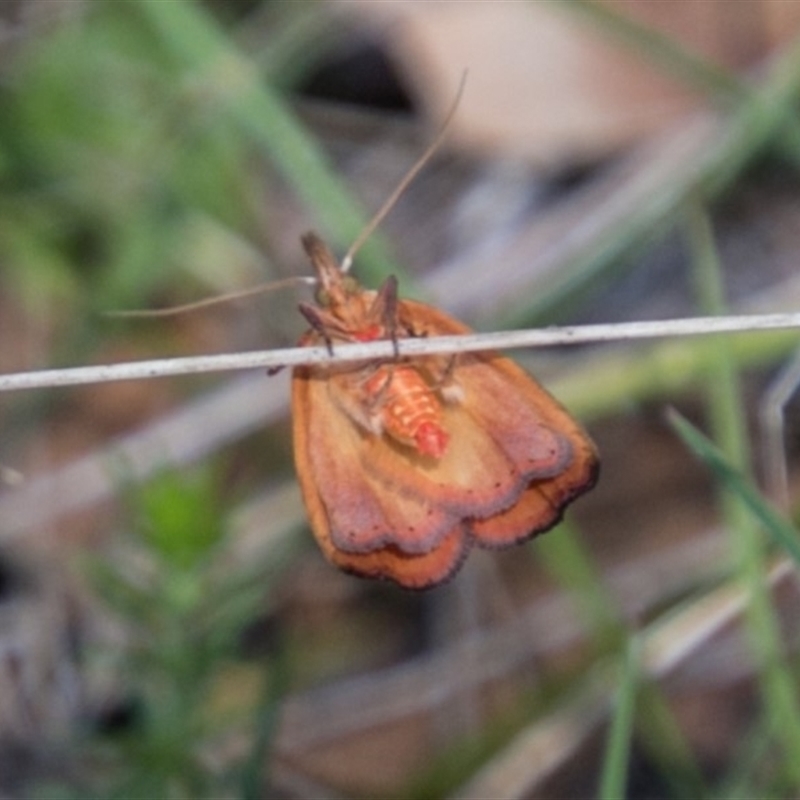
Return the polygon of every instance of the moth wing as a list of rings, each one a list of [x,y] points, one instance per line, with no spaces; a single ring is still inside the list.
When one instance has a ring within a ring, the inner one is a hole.
[[[521,472],[534,481],[551,480],[559,487],[550,495],[568,500],[591,487],[597,478],[598,459],[595,447],[582,428],[560,404],[527,373],[511,360],[492,353],[470,356],[457,370],[458,379],[470,401],[466,406],[469,412],[479,423],[489,428],[494,439]]]
[[[515,504],[499,514],[483,519],[469,520],[468,527],[476,543],[483,547],[492,548],[500,548],[520,543],[554,526],[561,518],[568,501],[552,496],[546,488],[554,482],[552,479],[547,481],[533,481],[523,492]]]
[[[292,398],[294,448],[297,472],[314,533],[327,554],[332,549],[351,554],[364,554],[390,547],[408,555],[425,553],[438,546],[444,538],[451,535],[459,520],[432,499],[392,491],[372,473],[365,451],[373,444],[388,446],[383,438],[363,432],[335,401],[335,392],[341,389],[335,376],[317,376],[314,368],[298,368],[293,376]]]
[[[445,581],[455,574],[465,559],[470,547],[470,542],[461,525],[456,525],[436,546],[427,552],[416,554],[404,553],[390,546],[372,552],[360,554],[342,552],[320,539],[320,545],[331,562],[343,570],[362,577],[389,579],[408,589],[423,589],[432,587]]]
[[[494,353],[458,356],[453,379],[461,398],[443,405],[444,425],[453,434],[443,459],[429,459],[385,436],[366,431],[351,409],[352,373],[335,374],[312,367],[298,367],[293,376],[293,416],[297,472],[315,536],[328,559],[343,569],[364,576],[390,578],[408,588],[424,588],[443,581],[458,569],[473,539],[483,546],[498,547],[518,542],[555,524],[569,501],[593,485],[599,467],[594,446],[578,424],[543,388],[511,361]],[[414,335],[460,334],[470,330],[439,310],[413,301],[398,302],[400,328]],[[446,379],[449,357],[428,357],[411,362],[435,380]],[[317,343],[319,337],[311,333],[301,344]]]
[[[314,439],[320,428],[341,412],[332,405],[325,389],[325,380],[313,380],[308,368],[298,368],[293,376],[292,391],[294,450],[298,477],[314,535],[328,560],[343,570],[362,577],[390,579],[409,589],[424,589],[446,580],[457,571],[467,554],[470,543],[461,524],[454,524],[422,553],[406,553],[391,545],[381,546],[380,541],[372,541],[373,549],[368,549],[368,536],[364,536],[364,552],[349,552],[336,545],[329,509],[337,508],[341,498],[335,494],[336,489],[344,489],[346,507],[356,514],[359,506],[370,531],[375,524],[387,524],[375,502],[373,488],[361,478],[361,463],[355,455],[351,442],[345,451],[348,457],[341,462],[345,468],[334,476],[333,495],[321,491],[332,476],[318,473],[318,466],[312,458],[313,450],[322,447],[330,438]],[[341,428],[345,431],[353,423],[347,418],[348,425]],[[334,423],[340,431],[341,419]]]
[[[527,482],[490,436],[467,415],[461,406],[444,407],[443,426],[452,434],[442,458],[436,459],[419,454],[411,447],[396,442],[387,437],[370,437],[364,442],[363,457],[364,469],[383,485],[386,491],[396,495],[415,498],[422,502],[432,503],[460,519],[492,514],[506,507],[515,500]]]
[[[512,361],[493,352],[459,355],[455,366],[454,380],[463,396],[460,405],[478,428],[488,431],[498,447],[525,479],[516,499],[501,511],[475,515],[469,526],[478,544],[495,548],[518,542],[550,527],[560,519],[564,508],[571,500],[594,485],[598,470],[598,459],[595,447],[581,427],[559,403],[529,375]],[[469,332],[468,328],[437,309],[412,301],[403,301],[400,308],[407,325],[421,335],[449,335]]]

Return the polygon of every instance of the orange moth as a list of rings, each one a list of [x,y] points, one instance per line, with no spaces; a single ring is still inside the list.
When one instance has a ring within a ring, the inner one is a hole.
[[[471,547],[501,548],[522,542],[558,523],[566,506],[595,483],[599,461],[592,441],[567,411],[515,363],[493,351],[473,354],[419,356],[295,367],[292,379],[292,413],[296,470],[314,534],[326,557],[343,570],[364,577],[389,579],[409,589],[430,588],[450,578],[459,568]],[[389,277],[378,291],[364,289],[338,265],[333,255],[315,234],[308,234],[301,240],[317,275],[317,305],[303,304],[299,307],[312,326],[298,342],[302,346],[385,340],[469,333],[469,328],[432,306],[398,297],[396,279]]]

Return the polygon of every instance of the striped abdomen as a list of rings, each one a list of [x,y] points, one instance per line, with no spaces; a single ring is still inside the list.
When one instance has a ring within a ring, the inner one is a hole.
[[[439,459],[445,453],[449,437],[443,427],[440,401],[416,369],[410,366],[385,365],[378,368],[363,385],[369,402],[374,403],[375,413],[379,416],[382,429],[390,436],[398,441],[413,447],[421,454]]]

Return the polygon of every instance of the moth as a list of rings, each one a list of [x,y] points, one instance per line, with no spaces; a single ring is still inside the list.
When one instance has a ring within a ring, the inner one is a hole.
[[[296,471],[314,535],[327,559],[345,571],[362,577],[387,579],[409,589],[424,589],[441,584],[456,573],[472,547],[501,548],[523,542],[557,524],[568,504],[595,484],[599,463],[596,448],[584,430],[554,398],[515,363],[493,351],[472,354],[403,357],[294,367],[292,378],[292,416]],[[311,232],[301,239],[317,277],[316,304],[301,304],[300,309],[312,327],[299,340],[299,346],[327,345],[332,350],[337,344],[469,333],[469,328],[433,306],[398,297],[397,281],[390,276],[377,291],[365,289],[340,267],[329,248]]]

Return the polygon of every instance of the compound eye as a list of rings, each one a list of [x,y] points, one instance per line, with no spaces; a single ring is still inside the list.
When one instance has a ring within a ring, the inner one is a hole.
[[[361,287],[355,278],[349,275],[345,275],[342,280],[342,284],[344,291],[348,294],[357,294],[362,291]]]

